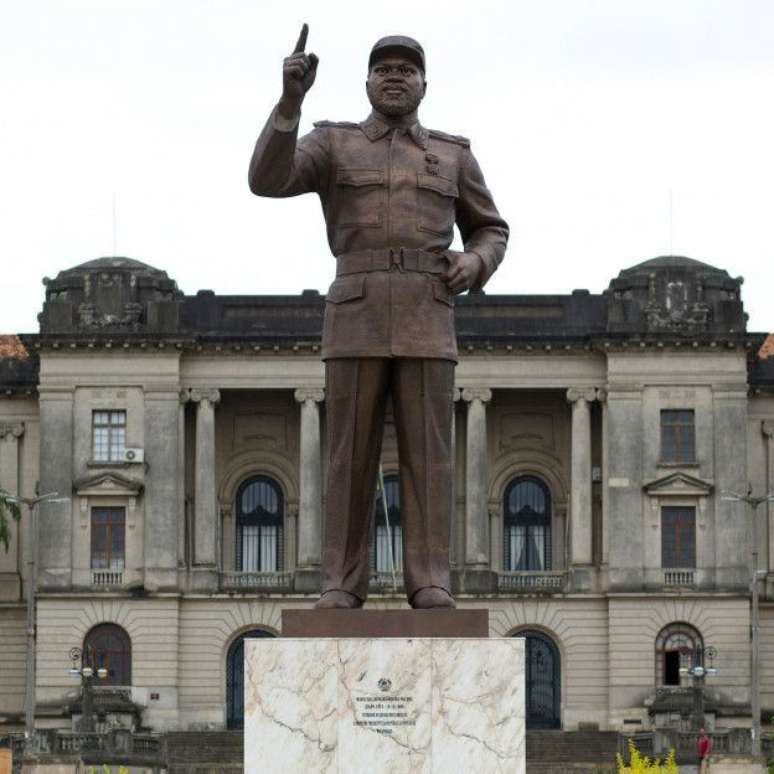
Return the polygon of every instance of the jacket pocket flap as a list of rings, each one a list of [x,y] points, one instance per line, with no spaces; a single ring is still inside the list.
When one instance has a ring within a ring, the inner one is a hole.
[[[459,196],[458,188],[455,182],[447,178],[436,175],[417,173],[417,183],[418,187],[432,190],[442,195],[455,198]]]
[[[454,300],[453,295],[446,285],[440,282],[433,282],[433,294],[435,299],[444,303],[450,306],[454,306]]]
[[[336,180],[337,184],[355,186],[382,185],[384,182],[384,172],[381,170],[357,169],[343,169],[339,168],[337,171]]]
[[[326,300],[332,303],[337,304],[361,298],[365,296],[365,286],[366,276],[359,277],[351,277],[336,279],[329,289]]]

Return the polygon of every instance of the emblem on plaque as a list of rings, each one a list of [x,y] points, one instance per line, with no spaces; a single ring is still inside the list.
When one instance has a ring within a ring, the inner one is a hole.
[[[391,680],[385,678],[381,678],[377,684],[380,690],[384,692],[389,691],[392,686]]]

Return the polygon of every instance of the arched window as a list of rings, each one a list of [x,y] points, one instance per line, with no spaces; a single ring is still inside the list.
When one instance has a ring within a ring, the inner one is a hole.
[[[509,483],[504,493],[504,570],[509,571],[542,571],[551,569],[551,497],[547,486],[539,479],[533,476],[520,476]]]
[[[255,476],[242,484],[237,494],[236,531],[236,569],[245,572],[269,572],[282,570],[284,503],[282,491],[277,482],[266,476]]]
[[[126,686],[131,685],[131,642],[128,634],[121,626],[107,623],[97,625],[88,632],[84,640],[83,649],[83,664],[92,667],[95,671],[100,668],[106,668],[108,672],[107,677],[95,682],[99,685]]]
[[[244,633],[234,640],[228,651],[226,665],[226,677],[227,729],[242,729],[244,724],[244,643],[245,639],[270,638],[274,635],[264,630],[254,629]]]
[[[658,686],[681,686],[682,676],[680,672],[680,668],[688,668],[692,666],[698,649],[703,649],[703,641],[700,633],[692,626],[686,623],[676,622],[668,625],[659,632],[655,644],[655,673]]]
[[[551,638],[542,632],[535,630],[527,630],[518,632],[512,636],[525,638],[525,704],[527,728],[544,729],[549,728],[559,728],[561,724],[561,662],[559,650]]]
[[[373,566],[377,573],[388,573],[392,572],[390,549],[392,549],[392,560],[395,564],[395,572],[403,572],[401,516],[400,511],[399,480],[398,475],[388,475],[384,477],[384,499],[379,488],[376,497]],[[385,517],[384,502],[386,497],[388,519]]]

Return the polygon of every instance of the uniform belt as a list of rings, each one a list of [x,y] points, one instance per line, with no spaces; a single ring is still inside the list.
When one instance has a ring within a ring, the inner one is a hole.
[[[435,274],[444,274],[450,265],[445,255],[414,248],[400,248],[370,249],[345,253],[337,257],[337,276],[358,273],[377,271],[388,271],[394,268],[405,271],[414,271]]]

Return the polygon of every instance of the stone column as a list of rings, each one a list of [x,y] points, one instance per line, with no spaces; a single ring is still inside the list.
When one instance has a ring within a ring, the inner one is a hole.
[[[489,552],[488,474],[487,453],[486,403],[492,399],[492,391],[487,388],[465,388],[462,393],[462,399],[468,403],[466,434],[466,518],[465,587],[468,592],[488,592],[493,590],[494,577],[490,569]]]
[[[15,602],[19,600],[21,591],[20,576],[20,563],[21,559],[19,522],[11,518],[9,522],[10,539],[7,552],[0,544],[0,601]],[[19,491],[19,457],[18,440],[24,433],[24,423],[15,423],[11,424],[0,424],[0,487],[10,494],[18,495]]]
[[[216,555],[218,510],[217,505],[215,467],[215,407],[220,399],[220,392],[216,389],[201,390],[193,388],[190,393],[191,401],[197,404],[196,421],[194,541],[193,569],[201,576],[193,581],[194,587],[211,586],[217,582]]]
[[[178,513],[181,482],[179,476],[179,421],[180,413],[179,390],[171,385],[147,387],[144,393],[144,429],[146,460],[144,510],[144,585],[147,590],[176,589],[179,580],[178,575],[179,530]]]
[[[592,558],[592,497],[591,474],[591,431],[590,402],[596,398],[596,391],[592,388],[570,388],[567,392],[567,399],[572,405],[571,480],[570,513],[570,556],[573,578],[573,587],[577,590],[587,590],[590,586]]]
[[[767,451],[766,455],[767,459],[767,466],[765,479],[766,493],[769,494],[774,493],[774,421],[764,421],[761,426],[762,432],[766,439]],[[768,541],[768,573],[774,573],[774,503],[770,502],[767,505]]]
[[[321,587],[320,565],[321,559],[322,489],[320,424],[319,405],[324,399],[324,389],[314,389],[300,388],[295,391],[295,400],[300,403],[300,495],[297,527],[298,563],[295,575],[295,591],[317,593]]]

